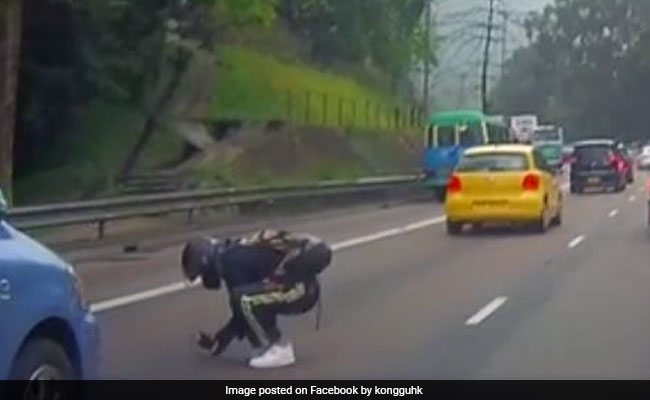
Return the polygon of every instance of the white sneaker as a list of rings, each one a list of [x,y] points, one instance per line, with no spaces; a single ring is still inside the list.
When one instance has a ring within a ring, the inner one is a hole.
[[[285,345],[275,344],[262,354],[251,359],[249,363],[249,367],[258,369],[275,368],[283,367],[291,365],[295,363],[295,358],[293,346],[290,342]]]

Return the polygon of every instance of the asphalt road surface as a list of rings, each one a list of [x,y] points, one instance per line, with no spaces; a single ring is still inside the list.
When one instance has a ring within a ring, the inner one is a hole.
[[[563,225],[542,235],[499,228],[450,238],[445,232],[442,207],[432,201],[387,209],[363,208],[287,220],[282,227],[318,234],[336,245],[335,263],[323,274],[323,317],[320,331],[315,331],[315,313],[281,320],[281,327],[295,343],[298,364],[285,369],[258,372],[245,367],[249,351],[245,343],[237,343],[219,358],[208,357],[196,350],[191,338],[199,330],[213,330],[229,317],[223,294],[180,285],[179,247],[80,265],[87,292],[100,318],[103,338],[101,377],[113,379],[389,379],[616,378],[650,378],[650,237],[647,230],[645,176],[641,176],[624,193],[566,195]]]

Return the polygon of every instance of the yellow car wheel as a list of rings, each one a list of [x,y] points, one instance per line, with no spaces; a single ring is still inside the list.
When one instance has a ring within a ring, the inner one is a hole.
[[[551,220],[551,224],[554,226],[558,226],[562,225],[562,208],[559,208],[555,217]]]
[[[546,219],[543,217],[533,223],[533,228],[534,232],[542,234],[546,232],[548,228],[548,224],[546,223]]]
[[[543,234],[547,231],[550,222],[547,217],[548,217],[547,212],[548,214],[548,207],[545,200],[545,205],[540,217],[537,221],[533,222],[533,230],[534,232]]]
[[[447,220],[446,224],[447,232],[450,235],[457,235],[461,233],[462,232],[463,224],[458,222],[455,222]]]

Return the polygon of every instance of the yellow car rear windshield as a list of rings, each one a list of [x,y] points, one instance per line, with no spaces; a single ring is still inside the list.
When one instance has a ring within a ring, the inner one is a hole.
[[[464,156],[457,169],[458,172],[497,172],[520,171],[524,171],[529,169],[528,159],[526,155],[521,153],[486,153],[482,154],[472,154]]]

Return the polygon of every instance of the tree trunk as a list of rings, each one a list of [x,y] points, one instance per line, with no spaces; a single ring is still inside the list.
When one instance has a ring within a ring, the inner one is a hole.
[[[173,98],[181,82],[182,77],[193,54],[179,48],[176,53],[173,63],[172,70],[172,75],[169,81],[160,95],[156,100],[153,107],[147,116],[143,129],[135,145],[128,155],[119,175],[119,179],[124,179],[129,176],[135,167],[141,154],[153,135],[159,118]]]
[[[16,111],[16,105],[18,81],[18,71],[22,22],[22,0],[0,0],[0,185],[8,202],[12,203],[13,149]]]

